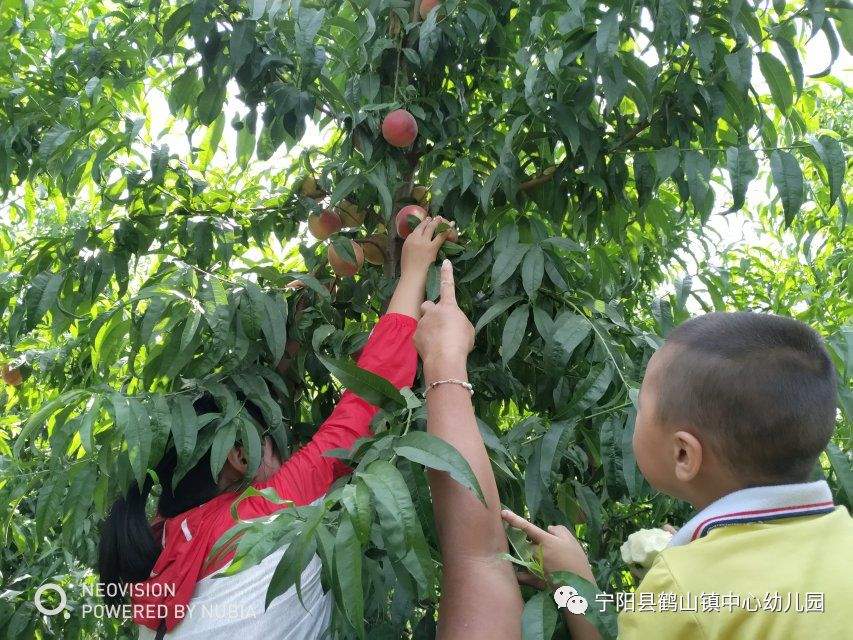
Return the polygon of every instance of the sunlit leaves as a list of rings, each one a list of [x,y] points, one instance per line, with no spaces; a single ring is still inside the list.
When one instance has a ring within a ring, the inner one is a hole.
[[[802,171],[795,156],[787,151],[777,150],[770,155],[770,164],[774,183],[777,189],[783,207],[786,225],[790,225],[793,219],[799,211],[803,201],[803,193],[804,185]]]
[[[789,77],[784,65],[776,57],[769,53],[765,52],[760,52],[758,56],[759,65],[762,73],[769,86],[773,100],[783,113],[787,113],[793,102],[793,91]]]
[[[729,147],[726,152],[727,166],[730,177],[733,203],[729,211],[735,211],[741,208],[745,200],[746,191],[752,179],[758,174],[758,163],[755,153],[748,147]]]
[[[821,136],[820,138],[814,137],[810,140],[812,146],[817,153],[824,165],[828,178],[828,185],[830,189],[829,202],[830,206],[835,203],[840,193],[846,169],[846,162],[843,150],[838,142],[830,136]]]

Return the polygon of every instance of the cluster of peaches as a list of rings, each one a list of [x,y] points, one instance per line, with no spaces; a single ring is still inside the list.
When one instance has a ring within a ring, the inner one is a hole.
[[[357,240],[350,239],[355,262],[340,254],[332,243],[328,246],[327,253],[329,263],[336,276],[350,277],[359,272],[365,260],[370,264],[381,265],[387,261],[388,241],[384,226],[380,225],[375,233],[363,239]],[[330,208],[325,208],[319,213],[312,213],[308,219],[308,228],[312,236],[322,242],[345,228],[355,228],[363,224],[367,212],[352,201],[345,199]],[[410,112],[404,109],[397,109],[387,114],[382,123],[382,134],[387,143],[398,148],[408,148],[413,144],[418,134],[417,122]],[[417,203],[401,207],[395,217],[395,225],[398,238],[406,238],[422,219],[427,216],[426,204],[428,189],[421,185],[415,185],[411,191],[411,199]],[[309,175],[304,178],[300,186],[301,195],[316,200],[324,197],[326,193],[318,184],[314,176]],[[456,230],[452,229],[449,241],[457,240]]]

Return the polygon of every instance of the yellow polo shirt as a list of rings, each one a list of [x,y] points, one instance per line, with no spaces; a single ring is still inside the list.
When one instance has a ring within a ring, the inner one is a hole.
[[[660,554],[632,597],[624,602],[618,619],[620,640],[830,640],[853,639],[853,520],[844,506],[838,506],[831,513],[733,525],[712,529],[704,536],[685,545],[667,548]]]

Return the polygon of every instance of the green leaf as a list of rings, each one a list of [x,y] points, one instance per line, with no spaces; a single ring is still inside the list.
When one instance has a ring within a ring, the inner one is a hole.
[[[225,118],[225,113],[220,113],[216,117],[212,124],[208,127],[200,146],[200,152],[198,156],[197,164],[200,171],[204,172],[217,151],[224,130]]]
[[[503,313],[514,304],[522,299],[522,296],[513,296],[506,298],[500,299],[484,312],[475,325],[475,333],[479,332],[484,326]]]
[[[254,282],[247,280],[244,283],[254,321],[261,329],[266,339],[274,363],[278,363],[284,355],[286,343],[287,309],[286,301],[278,296],[274,297],[267,294]]]
[[[853,501],[853,462],[835,443],[831,442],[827,446],[826,452],[836,476],[838,484],[846,494],[848,501]]]
[[[38,148],[38,153],[41,158],[48,159],[52,157],[56,152],[68,139],[73,130],[62,124],[55,124],[45,133]]]
[[[397,410],[406,406],[405,399],[391,382],[371,372],[361,368],[351,361],[318,355],[318,359],[341,384],[352,391],[370,404],[392,410]]]
[[[680,162],[680,152],[675,146],[665,147],[654,152],[654,163],[659,180],[664,180],[671,176],[678,167]]]
[[[786,226],[790,226],[799,211],[804,199],[804,181],[802,171],[797,160],[793,154],[782,150],[774,150],[770,156],[770,163],[773,181],[778,191],[783,208]]]
[[[35,525],[35,535],[40,538],[48,533],[49,529],[57,520],[62,512],[62,500],[67,484],[67,474],[54,472],[45,475],[39,490],[36,501]]]
[[[89,407],[83,417],[80,424],[79,431],[80,440],[84,450],[89,454],[93,454],[94,450],[92,437],[93,435],[94,424],[98,417],[100,412],[102,400],[101,396],[93,396]]]
[[[203,315],[201,311],[195,309],[188,315],[181,337],[180,345],[179,347],[180,351],[184,351],[192,342],[200,325]]]
[[[558,619],[558,611],[549,588],[538,592],[525,603],[521,618],[522,640],[551,640],[555,630]]]
[[[591,330],[591,326],[588,320],[582,316],[567,311],[562,313],[555,319],[553,332],[548,343],[548,352],[555,354],[554,358],[559,362],[566,362],[575,349],[589,334]]]
[[[838,142],[834,139],[825,135],[818,138],[814,137],[810,140],[812,145],[826,168],[828,177],[828,183],[830,190],[829,207],[833,205],[840,195],[846,169],[846,161],[843,150]]]
[[[249,4],[251,8],[251,12],[250,16],[253,21],[258,20],[263,17],[266,11],[267,4],[267,0],[249,0]]]
[[[795,86],[797,91],[797,95],[802,93],[804,82],[804,73],[799,54],[795,46],[788,39],[781,37],[777,37],[776,42],[794,79]]]
[[[119,393],[113,393],[110,397],[114,412],[116,425],[124,436],[127,444],[128,455],[133,473],[140,490],[146,478],[151,446],[152,435],[148,418],[139,400],[128,398]]]
[[[232,66],[235,71],[241,67],[254,47],[254,42],[255,22],[251,20],[241,20],[234,25],[229,45]]]
[[[64,281],[63,273],[54,273],[42,272],[35,277],[26,291],[24,302],[26,310],[26,316],[25,331],[30,331],[35,328],[47,312],[51,309],[58,299],[58,293]]]
[[[269,605],[276,597],[295,585],[301,598],[301,577],[304,570],[316,553],[316,543],[315,532],[325,512],[324,507],[315,507],[311,509],[311,514],[306,521],[299,526],[298,535],[288,546],[277,565],[270,580],[265,599],[265,612]]]
[[[771,54],[766,52],[762,52],[758,54],[759,64],[762,74],[766,80],[770,89],[772,98],[775,103],[783,113],[787,113],[793,103],[793,90],[789,76],[784,64]]]
[[[710,179],[711,167],[708,158],[698,152],[691,150],[684,153],[684,166],[690,197],[696,210],[704,215],[708,214],[713,203],[713,195],[710,185]]]
[[[258,469],[259,469],[262,457],[262,443],[258,427],[248,412],[244,408],[235,419],[239,424],[240,428],[242,448],[246,455],[247,461],[245,475],[246,482],[250,482],[254,478]]]
[[[525,254],[529,250],[529,245],[516,243],[508,246],[502,251],[498,253],[495,259],[492,270],[492,287],[497,288],[514,274]]]
[[[27,440],[34,435],[37,430],[41,428],[52,415],[63,408],[71,408],[77,405],[81,399],[89,394],[88,389],[74,389],[63,393],[53,400],[45,404],[34,413],[22,428],[17,438],[13,447],[13,453],[16,458],[20,458],[22,449]]]
[[[758,167],[757,159],[754,152],[750,148],[745,147],[729,147],[726,154],[727,160],[727,168],[731,178],[733,202],[729,212],[737,211],[743,206],[749,182],[757,175]]]
[[[725,64],[734,85],[740,92],[745,93],[750,86],[752,69],[752,51],[749,46],[745,45],[736,51],[725,56]]]
[[[218,478],[221,471],[224,465],[229,451],[234,445],[237,433],[237,421],[232,419],[223,424],[218,427],[211,446],[210,461],[211,472],[214,478]]]
[[[410,493],[404,478],[397,469],[385,460],[378,460],[369,464],[366,469],[358,472],[358,477],[362,479],[371,491],[379,518],[382,537],[386,549],[404,565],[418,585],[418,593],[420,597],[426,597],[434,578],[433,564],[420,522],[414,507]]]
[[[334,544],[334,572],[335,578],[334,585],[339,605],[348,621],[356,631],[359,638],[364,638],[364,600],[362,582],[362,550],[353,525],[349,517],[343,516],[340,521]]]
[[[617,5],[613,5],[602,18],[597,31],[595,40],[596,44],[596,51],[609,57],[615,53],[618,46],[619,34],[619,13],[620,7]]]
[[[525,255],[522,264],[522,282],[525,290],[530,298],[534,297],[541,285],[544,274],[544,253],[540,245],[536,244],[531,246]]]
[[[383,208],[384,216],[386,220],[390,220],[393,210],[393,199],[388,184],[388,180],[386,175],[384,169],[377,169],[366,174],[367,179],[377,190],[381,199]]]
[[[173,440],[177,453],[179,466],[185,466],[192,455],[196,445],[198,433],[198,417],[193,406],[192,399],[184,395],[180,395],[173,402],[171,408],[171,429]],[[173,478],[173,489],[177,484],[180,478],[176,473]]]
[[[207,82],[197,100],[197,117],[200,123],[205,125],[209,125],[215,121],[222,113],[225,96],[225,88],[212,78]]]
[[[188,21],[195,2],[189,2],[176,9],[169,17],[166,21],[163,27],[163,42],[167,43],[173,39],[179,30],[180,30],[186,25]]]
[[[294,272],[287,274],[287,277],[300,280],[310,289],[321,296],[321,298],[327,299],[331,297],[329,290],[315,277],[313,275],[306,273],[299,273]]]
[[[503,328],[501,354],[503,365],[506,367],[508,363],[517,352],[523,340],[527,327],[529,312],[529,306],[525,304],[518,307],[510,314]]]
[[[472,491],[479,500],[485,504],[484,496],[476,477],[465,458],[450,444],[438,437],[422,431],[411,431],[396,440],[394,446],[395,453],[414,462],[436,470],[447,472],[455,481]]]

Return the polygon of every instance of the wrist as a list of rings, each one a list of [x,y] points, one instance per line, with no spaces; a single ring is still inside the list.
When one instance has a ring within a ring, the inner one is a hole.
[[[400,282],[404,282],[422,283],[425,285],[427,279],[428,267],[430,265],[401,265]]]
[[[467,356],[440,354],[424,357],[423,364],[424,377],[427,384],[439,379],[455,378],[464,381],[468,382],[467,365]]]

